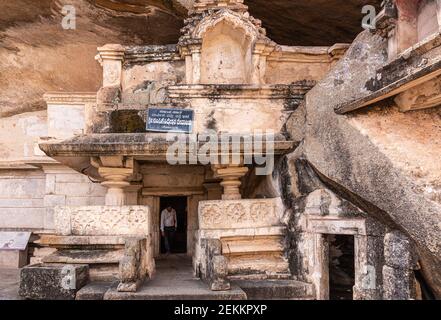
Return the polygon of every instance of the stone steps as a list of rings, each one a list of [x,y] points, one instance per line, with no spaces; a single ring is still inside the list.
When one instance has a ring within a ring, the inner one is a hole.
[[[312,300],[313,298],[312,285],[307,283],[293,280],[237,280],[232,282],[232,284],[242,289],[246,294],[248,300]]]
[[[232,276],[254,276],[260,276],[260,278],[268,278],[286,275],[290,275],[289,264],[288,262],[281,252],[261,252],[257,257],[255,253],[238,255],[233,255],[227,256],[228,262],[228,273]]]
[[[118,279],[119,269],[119,263],[125,251],[121,249],[115,250],[64,250],[60,249],[53,253],[43,259],[43,263],[70,264],[85,264],[89,265],[89,276],[91,281],[112,281]]]
[[[77,294],[76,299],[79,300],[247,300],[314,300],[312,293],[312,285],[307,283],[291,280],[238,280],[232,282],[232,291],[214,292],[209,290],[204,283],[196,279],[192,280],[188,280],[184,283],[179,282],[172,287],[163,286],[147,282],[135,293],[125,293],[117,292],[115,282],[94,282],[90,283],[81,289]]]

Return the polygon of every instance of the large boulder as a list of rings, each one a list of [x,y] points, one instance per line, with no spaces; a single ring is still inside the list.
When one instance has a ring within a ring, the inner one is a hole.
[[[438,158],[441,152],[440,108],[403,113],[390,101],[344,115],[337,115],[334,111],[334,107],[344,102],[360,98],[369,93],[365,83],[375,75],[375,71],[387,62],[385,40],[368,32],[363,32],[358,36],[345,56],[325,78],[306,95],[306,123],[304,149],[304,156],[321,180],[327,185],[391,228],[403,231],[414,241],[419,253],[423,275],[439,299],[441,295],[441,196],[441,163]]]

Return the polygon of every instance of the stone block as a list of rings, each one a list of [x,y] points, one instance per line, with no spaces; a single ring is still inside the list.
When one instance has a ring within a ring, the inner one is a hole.
[[[54,208],[50,207],[52,208],[46,208],[46,210],[44,220],[44,227],[46,230],[50,230],[54,229]]]
[[[113,235],[140,236],[145,236],[149,234],[150,212],[148,206],[87,206],[83,207],[56,207],[54,216],[55,222],[55,228],[58,235],[71,235],[86,236],[90,235],[99,236]]]
[[[0,268],[21,268],[27,264],[28,252],[27,248],[26,250],[0,250]]]
[[[415,298],[415,282],[414,275],[412,270],[401,269],[397,269],[387,266],[383,266],[383,299],[388,300],[407,300]]]
[[[76,294],[88,281],[88,265],[70,265],[48,264],[39,264],[26,267],[21,270],[20,277],[20,282],[19,295],[24,298],[35,300],[71,300],[75,299]]]
[[[56,194],[75,196],[87,196],[90,194],[90,190],[89,185],[88,183],[57,183],[55,188]]]
[[[67,197],[66,201],[66,205],[69,206],[87,206],[104,205],[104,197]]]
[[[99,184],[89,182],[89,196],[94,197],[103,197],[105,196],[107,192],[107,188]]]
[[[44,198],[44,206],[47,207],[63,206],[66,205],[66,196],[64,195],[46,195]]]
[[[1,198],[0,201],[0,208],[12,208],[16,207],[23,208],[40,208],[44,206],[44,204],[43,199],[17,199],[5,198]]]
[[[56,182],[59,183],[88,183],[90,182],[87,177],[86,175],[71,173],[57,173],[56,176]]]
[[[238,280],[236,281],[232,281],[232,284],[236,285],[242,289],[246,294],[248,300],[261,300],[284,299],[312,299],[313,295],[313,290],[312,285],[304,282],[289,280]]]
[[[110,282],[92,282],[84,287],[80,290],[78,292],[76,296],[76,300],[103,300],[104,298],[105,293],[111,288],[114,283]]]
[[[0,212],[0,228],[25,228],[40,229],[44,227],[45,208],[2,208]]]
[[[395,268],[412,269],[413,265],[413,260],[412,247],[410,242],[405,235],[398,231],[392,231],[394,232],[387,233],[384,238],[384,254],[385,264],[391,267]]]
[[[53,194],[55,193],[56,179],[56,175],[54,174],[46,174],[45,189],[45,193],[48,194]]]

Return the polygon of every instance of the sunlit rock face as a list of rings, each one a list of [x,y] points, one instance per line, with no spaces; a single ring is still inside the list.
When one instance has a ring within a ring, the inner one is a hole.
[[[25,112],[44,109],[43,93],[50,91],[96,91],[100,86],[100,67],[93,58],[96,53],[96,48],[107,43],[119,43],[128,45],[176,43],[188,9],[192,6],[194,0],[39,0],[17,0],[15,1],[1,1],[0,34],[0,116],[4,117]],[[361,7],[369,1],[353,0],[347,1],[325,0],[247,0],[247,4],[252,15],[262,20],[268,31],[268,36],[280,44],[291,45],[331,45],[337,42],[350,42],[360,30]],[[75,6],[77,13],[76,30],[64,30],[61,25],[63,17],[61,10],[66,3]]]

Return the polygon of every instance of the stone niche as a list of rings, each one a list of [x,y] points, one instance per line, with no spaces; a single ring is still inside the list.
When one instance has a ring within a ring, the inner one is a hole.
[[[246,34],[241,26],[236,26],[224,19],[206,32],[202,43],[201,66],[201,83],[206,84],[244,84],[250,82],[251,71],[250,69],[252,56],[251,52],[252,44],[252,39],[250,35]]]
[[[415,299],[416,295],[414,271],[416,267],[415,251],[409,238],[397,230],[390,231],[388,227],[366,214],[349,202],[337,196],[329,190],[319,189],[309,194],[305,201],[305,205],[302,216],[298,222],[301,232],[296,235],[298,247],[300,251],[298,255],[304,279],[314,285],[316,298],[320,300],[328,300],[330,296],[331,279],[330,275],[331,249],[331,236],[353,237],[353,247],[354,279],[352,291],[354,300],[407,299]]]
[[[297,235],[298,241],[299,254],[306,280],[314,285],[317,300],[328,300],[330,296],[330,250],[329,235],[354,236],[354,277],[353,298],[359,300],[381,299],[382,281],[382,272],[384,227],[376,221],[365,217],[361,211],[350,203],[344,201],[328,190],[321,189],[313,192],[306,198],[303,215],[299,222],[301,232]]]

